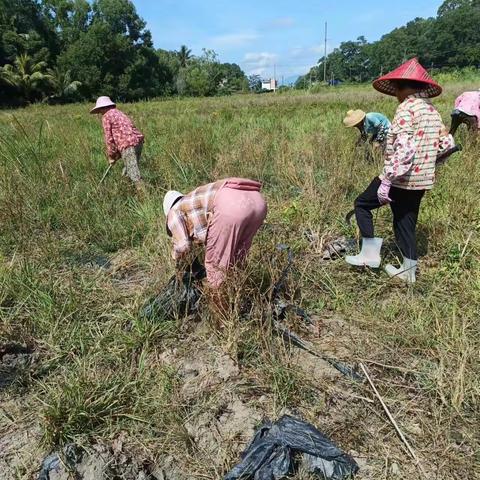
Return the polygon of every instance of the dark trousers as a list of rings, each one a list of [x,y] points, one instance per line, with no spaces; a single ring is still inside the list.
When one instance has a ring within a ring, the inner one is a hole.
[[[392,187],[390,191],[390,197],[392,201],[390,205],[393,215],[393,225],[396,241],[404,257],[414,260],[418,258],[416,243],[416,225],[421,201],[425,192],[424,190],[408,190]],[[355,201],[355,212],[356,218],[362,237],[367,238],[374,238],[374,232],[373,217],[371,211],[382,206],[378,200],[377,193],[381,181],[377,176],[362,194],[359,195]]]

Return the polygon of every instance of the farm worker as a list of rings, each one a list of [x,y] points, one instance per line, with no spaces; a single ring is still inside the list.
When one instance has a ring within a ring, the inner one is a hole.
[[[253,238],[263,223],[267,213],[267,205],[260,192],[261,184],[256,181],[240,178],[229,178],[201,186],[186,195],[176,191],[168,191],[164,198],[163,206],[166,219],[167,234],[173,239],[173,250],[172,255],[175,260],[182,260],[191,249],[193,243],[205,245],[205,266],[207,274],[207,283],[215,289],[223,283],[229,268],[240,263],[246,256],[250,249]]]
[[[434,184],[436,160],[438,153],[453,146],[453,137],[447,133],[441,117],[429,99],[441,94],[442,88],[432,79],[415,57],[390,73],[374,81],[373,87],[380,92],[397,97],[399,104],[392,125],[387,137],[387,143],[382,174],[374,179],[367,188],[355,201],[355,214],[362,238],[362,247],[359,255],[346,257],[346,261],[351,265],[378,268],[381,262],[380,252],[383,239],[374,237],[374,228],[371,211],[389,203],[393,213],[393,226],[396,240],[403,257],[403,264],[399,269],[391,265],[386,265],[386,271],[389,276],[394,276],[408,283],[415,283],[417,264],[416,225],[421,201],[426,191],[431,190]]]
[[[125,114],[117,108],[115,103],[107,96],[102,96],[97,99],[95,107],[89,112],[92,114],[101,114],[105,141],[110,165],[112,165],[121,157],[124,162],[124,167],[123,174],[129,177],[136,186],[140,190],[143,186],[138,164],[140,159],[144,140],[144,136],[134,125],[131,119]]]
[[[384,114],[373,112],[366,113],[361,110],[349,110],[343,121],[344,125],[349,128],[356,127],[360,132],[360,139],[365,142],[370,134],[371,136],[370,141],[376,148],[380,147],[385,148],[387,135],[391,125],[390,121]]]
[[[465,92],[458,97],[455,102],[455,108],[451,114],[452,122],[450,132],[454,136],[460,124],[465,123],[468,127],[470,131],[475,132],[480,128],[480,90],[476,91],[471,91]]]

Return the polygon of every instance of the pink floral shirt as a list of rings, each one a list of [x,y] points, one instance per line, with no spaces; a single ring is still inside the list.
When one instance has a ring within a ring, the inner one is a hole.
[[[408,97],[398,107],[390,130],[387,136],[387,143],[383,175],[380,177],[389,179],[394,187],[411,190],[427,190],[434,187],[436,159],[439,153],[454,146],[453,137],[445,133],[445,127],[439,114],[430,101],[421,94],[416,94]]]
[[[116,108],[112,108],[105,113],[102,117],[102,123],[107,151],[109,158],[118,159],[120,156],[122,151],[129,147],[135,146],[144,141],[144,136],[140,131],[136,129],[129,117]]]
[[[456,99],[455,104],[455,109],[459,110],[467,115],[476,116],[477,120],[478,127],[480,130],[480,90],[478,91],[473,91],[465,92]]]

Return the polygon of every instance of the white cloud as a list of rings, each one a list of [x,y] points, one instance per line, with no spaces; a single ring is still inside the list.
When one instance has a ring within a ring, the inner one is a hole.
[[[279,56],[276,54],[268,52],[251,52],[245,54],[243,61],[244,67],[249,75],[254,75],[269,76],[273,75],[274,64],[278,61]]]
[[[258,33],[254,32],[240,32],[236,33],[232,33],[216,36],[211,38],[208,43],[216,47],[240,47],[251,43],[258,39],[259,37]]]
[[[271,21],[267,26],[268,27],[275,27],[273,28],[280,27],[287,28],[295,25],[295,19],[292,17],[280,17]]]

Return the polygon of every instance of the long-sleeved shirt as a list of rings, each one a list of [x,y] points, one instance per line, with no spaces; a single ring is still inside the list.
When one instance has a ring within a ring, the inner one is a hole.
[[[403,189],[412,190],[428,190],[434,187],[436,159],[439,152],[450,148],[454,145],[453,138],[445,133],[445,128],[440,115],[428,99],[419,93],[407,97],[398,107],[390,130],[387,136],[387,145],[385,153],[385,163],[382,178],[386,178],[391,181],[393,186]]]
[[[386,137],[391,126],[391,122],[387,117],[380,113],[374,112],[370,112],[366,114],[364,122],[364,130],[367,135],[372,135],[372,140],[382,144],[386,139]]]
[[[478,128],[480,129],[480,90],[478,91],[473,91],[465,92],[456,99],[455,104],[455,109],[459,110],[464,113],[471,116],[475,116],[477,119]]]
[[[135,146],[144,141],[144,136],[134,125],[128,116],[116,108],[112,108],[102,115],[102,123],[107,151],[109,158],[118,159],[122,151],[129,147]]]
[[[172,207],[167,216],[167,226],[172,235],[173,243],[173,250],[172,255],[174,259],[180,259],[190,250],[193,242],[200,243],[205,243],[207,234],[209,217],[213,207],[213,201],[218,190],[225,184],[225,179],[198,187],[197,189],[186,195]]]

